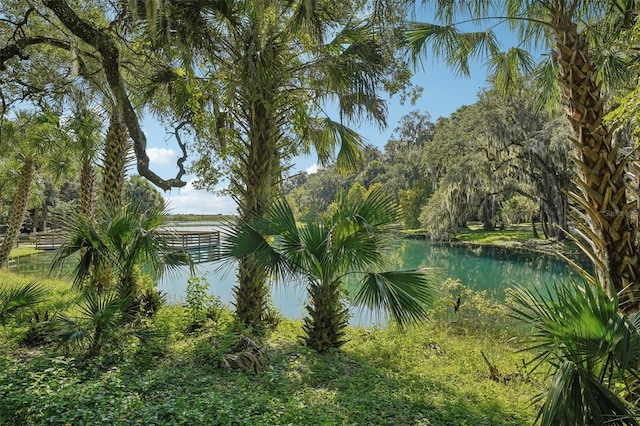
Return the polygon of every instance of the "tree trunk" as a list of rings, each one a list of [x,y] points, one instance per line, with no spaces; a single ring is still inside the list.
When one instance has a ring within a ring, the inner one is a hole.
[[[306,345],[314,349],[320,353],[324,353],[333,348],[338,348],[344,344],[345,329],[348,323],[348,311],[344,307],[340,299],[340,293],[341,283],[338,281],[317,283],[309,285],[309,295],[310,303],[305,307],[310,317],[305,317],[303,327],[305,333],[304,340]]]
[[[121,209],[124,191],[126,166],[127,158],[130,148],[127,129],[123,121],[118,117],[117,113],[112,113],[109,129],[105,139],[103,172],[102,181],[102,198],[105,205],[110,208],[116,210]]]
[[[600,285],[610,294],[620,292],[621,309],[628,312],[637,311],[640,304],[639,267],[635,228],[631,225],[631,212],[633,205],[627,201],[626,172],[626,159],[620,160],[617,153],[621,145],[612,143],[612,131],[603,124],[604,113],[604,101],[599,84],[596,80],[594,62],[590,59],[587,38],[577,32],[577,26],[561,11],[551,18],[555,31],[555,40],[559,54],[560,80],[564,87],[564,96],[567,106],[567,114],[573,130],[572,141],[575,147],[574,161],[579,175],[576,184],[580,192],[571,196],[585,212],[584,218],[588,227],[589,241]]]
[[[533,237],[535,239],[539,239],[539,235],[536,226],[535,221],[535,217],[532,213],[530,221],[531,219],[531,221]]]
[[[9,255],[12,248],[17,242],[21,226],[23,224],[27,208],[28,199],[35,173],[34,163],[32,159],[25,159],[21,169],[8,223],[7,231],[0,246],[0,268],[5,267],[8,261]]]
[[[277,147],[277,141],[273,133],[266,106],[261,101],[251,102],[251,121],[246,150],[246,157],[242,159],[238,172],[241,181],[236,184],[234,189],[239,193],[239,211],[241,220],[247,220],[257,217],[263,216],[273,196],[280,174],[280,157]],[[242,323],[257,330],[264,329],[269,292],[266,273],[255,265],[251,256],[240,259],[238,269],[238,284],[234,289],[236,314]]]
[[[540,216],[541,226],[545,239],[549,239],[551,234],[550,235],[548,220],[547,208],[544,204],[541,209]]]
[[[81,170],[79,189],[80,192],[79,197],[79,212],[84,215],[92,222],[94,218],[94,192],[95,174],[90,161],[84,161]]]
[[[486,231],[491,231],[495,230],[494,213],[494,201],[493,203],[494,198],[493,195],[489,195],[484,198],[482,202],[481,213],[481,218],[483,225],[483,229]]]

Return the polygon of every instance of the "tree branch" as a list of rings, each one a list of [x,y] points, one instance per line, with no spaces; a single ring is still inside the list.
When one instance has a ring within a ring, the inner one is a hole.
[[[92,46],[100,53],[107,82],[116,100],[116,105],[128,129],[133,142],[134,150],[137,160],[137,167],[138,173],[163,190],[168,190],[174,187],[182,187],[187,184],[180,179],[185,173],[183,164],[184,160],[178,162],[179,170],[176,177],[171,179],[164,179],[149,169],[149,159],[146,153],[147,138],[141,128],[134,108],[128,96],[120,67],[120,53],[116,45],[111,37],[86,21],[80,18],[69,6],[65,0],[45,0],[43,4],[54,13],[65,27],[80,39]],[[184,154],[187,150],[181,145]]]

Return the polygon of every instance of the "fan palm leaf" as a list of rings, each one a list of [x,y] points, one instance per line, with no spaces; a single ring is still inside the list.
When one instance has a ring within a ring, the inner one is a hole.
[[[568,283],[547,285],[543,290],[518,288],[514,293],[512,315],[531,327],[531,332],[517,339],[524,345],[523,350],[531,351],[535,354],[531,362],[537,365],[547,361],[555,372],[550,388],[539,395],[537,400],[543,404],[538,414],[544,425],[569,424],[639,424],[630,407],[611,389],[615,383],[626,383],[637,379],[640,368],[640,334],[636,323],[619,311],[618,298],[608,296],[600,286],[587,285],[583,286],[573,280]]]
[[[0,290],[0,324],[4,325],[8,317],[23,309],[33,306],[41,302],[46,294],[45,290],[38,282],[34,280],[23,286],[17,287],[3,286]]]

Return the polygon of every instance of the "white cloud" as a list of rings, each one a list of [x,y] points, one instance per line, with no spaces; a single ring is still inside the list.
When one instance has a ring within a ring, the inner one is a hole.
[[[201,190],[196,190],[193,186],[193,180],[190,180],[185,187],[179,189],[175,189],[168,193],[163,194],[167,202],[170,213],[177,214],[237,214],[237,206],[234,200],[229,196],[221,196],[215,193]]]
[[[313,174],[317,173],[318,169],[318,165],[316,164],[311,165],[313,166],[308,167],[305,171],[309,174]]]
[[[151,164],[164,165],[172,164],[175,160],[177,156],[173,149],[161,148],[148,148],[146,151],[149,158]]]

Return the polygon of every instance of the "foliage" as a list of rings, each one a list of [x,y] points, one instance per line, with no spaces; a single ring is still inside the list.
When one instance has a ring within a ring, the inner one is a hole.
[[[148,180],[136,175],[129,178],[125,185],[124,194],[126,202],[132,203],[132,209],[144,215],[152,212],[165,211],[165,201],[161,194]]]
[[[502,206],[501,217],[505,222],[507,224],[526,222],[531,220],[538,208],[534,202],[523,196],[517,195],[505,201]]]
[[[0,325],[5,325],[8,318],[20,311],[40,303],[45,295],[45,289],[36,281],[32,281],[26,285],[20,287],[10,286],[4,283],[0,290]]]
[[[4,237],[0,244],[0,267],[5,267],[9,254],[16,242],[27,212],[29,199],[38,176],[44,176],[46,170],[53,175],[60,175],[68,170],[65,148],[68,144],[68,138],[59,128],[59,116],[48,108],[40,112],[17,112],[14,120],[0,123],[2,127],[1,132],[6,142],[2,144],[0,153],[8,157],[15,157],[20,162],[19,173],[12,201],[8,224]]]
[[[441,118],[434,126],[432,143],[426,144],[422,152],[422,164],[425,175],[435,191],[422,210],[421,225],[434,235],[448,234],[465,225],[467,220],[481,220],[487,230],[493,229],[500,218],[499,213],[507,201],[515,196],[527,198],[531,204],[538,205],[550,224],[544,228],[547,237],[562,238],[567,218],[566,210],[567,198],[566,194],[571,176],[565,126],[561,125],[557,114],[547,114],[534,109],[531,84],[523,80],[514,83],[514,92],[506,99],[500,97],[498,88],[494,86],[480,93],[478,101],[473,105],[461,107],[448,118]]]
[[[128,205],[122,212],[105,209],[101,212],[98,222],[94,223],[82,215],[76,215],[68,225],[66,239],[56,252],[52,268],[62,267],[71,256],[80,253],[80,258],[74,270],[74,284],[79,287],[87,286],[91,289],[104,289],[115,288],[123,299],[129,299],[131,307],[135,305],[136,299],[144,288],[141,284],[140,268],[144,268],[155,280],[166,270],[192,264],[189,255],[184,250],[172,248],[163,233],[162,227],[167,219],[163,209],[151,210],[142,215],[134,205]]]
[[[186,306],[189,312],[190,319],[192,323],[188,328],[194,329],[202,326],[203,322],[207,319],[217,321],[222,309],[222,304],[219,298],[209,293],[210,284],[205,277],[191,276],[188,280],[186,290],[186,296],[185,298]]]
[[[275,279],[284,280],[295,277],[304,278],[310,300],[306,308],[308,313],[304,327],[306,344],[320,352],[339,347],[345,343],[343,339],[348,313],[341,300],[344,280],[349,275],[354,275],[359,281],[354,299],[355,303],[374,309],[384,309],[401,327],[413,323],[417,323],[427,318],[427,306],[432,298],[432,288],[425,275],[418,271],[384,271],[385,262],[384,253],[389,233],[397,218],[397,210],[390,197],[382,187],[376,187],[360,202],[347,199],[344,195],[339,198],[334,212],[324,220],[303,225],[298,225],[289,204],[283,198],[274,202],[264,217],[256,217],[229,230],[221,250],[221,258],[226,259],[238,259],[248,255],[254,256],[257,265]]]
[[[99,355],[105,341],[110,339],[114,342],[114,334],[124,325],[123,316],[122,299],[114,292],[99,292],[95,290],[89,290],[84,293],[84,300],[78,306],[79,315],[73,316],[63,314],[57,319],[51,323],[50,332],[55,335],[54,340],[65,345],[86,348],[88,357],[93,357]]]
[[[567,283],[557,283],[540,290],[517,289],[513,295],[513,315],[531,327],[531,331],[519,339],[525,350],[534,352],[535,356],[530,362],[536,365],[547,363],[551,366],[548,373],[552,378],[551,386],[540,394],[536,400],[542,404],[538,415],[543,425],[579,425],[612,423],[638,425],[638,413],[621,398],[620,391],[628,395],[629,388],[625,388],[625,383],[640,380],[640,335],[637,315],[630,316],[620,313],[617,297],[608,297],[601,287],[571,281]]]
[[[157,318],[176,336],[165,343],[164,350],[153,357],[153,362],[142,364],[141,353],[126,352],[118,365],[103,366],[98,359],[88,360],[37,352],[18,357],[18,352],[0,352],[0,394],[3,404],[0,414],[0,423],[32,425],[48,423],[160,424],[363,424],[466,425],[489,424],[499,426],[531,424],[535,416],[528,399],[545,385],[526,375],[499,383],[490,379],[481,351],[502,371],[517,371],[521,362],[520,356],[502,339],[492,337],[491,331],[464,334],[453,332],[454,323],[439,321],[408,328],[401,334],[394,326],[387,329],[347,329],[348,342],[341,351],[320,355],[300,345],[297,340],[302,324],[296,321],[284,320],[264,343],[266,370],[256,375],[220,368],[216,359],[205,356],[205,347],[225,349],[238,342],[238,335],[222,328],[207,335],[182,335],[184,307],[162,308]]]
[[[575,150],[571,158],[576,170],[575,189],[565,193],[576,205],[572,210],[577,227],[575,241],[593,262],[599,284],[610,294],[618,293],[623,301],[621,308],[633,312],[638,311],[640,300],[640,286],[637,279],[640,274],[640,250],[634,216],[636,190],[629,156],[620,154],[625,150],[634,150],[631,138],[616,138],[618,123],[608,124],[604,118],[616,102],[605,102],[605,94],[621,90],[629,93],[629,82],[638,78],[637,55],[629,36],[638,15],[634,2],[600,1],[507,1],[479,0],[473,3],[448,1],[435,1],[434,23],[410,23],[405,33],[407,45],[415,61],[427,49],[462,74],[469,74],[469,60],[480,58],[486,59],[496,86],[503,94],[510,93],[525,74],[532,76],[538,105],[545,104],[552,110],[561,103],[569,129],[568,140]],[[498,24],[505,24],[518,31],[518,43],[503,52],[494,29]],[[531,53],[525,49],[525,45],[549,50],[536,66]],[[556,205],[565,207],[565,201],[555,200]],[[606,157],[607,168],[600,167]],[[475,28],[466,29],[471,22]]]
[[[184,214],[168,214],[168,220],[171,222],[227,222],[233,220],[235,216],[231,215],[218,214],[208,215]]]

